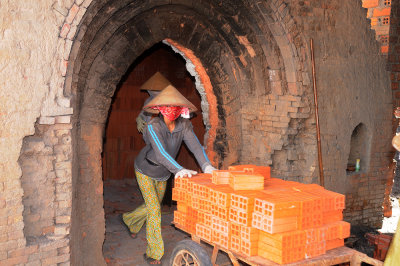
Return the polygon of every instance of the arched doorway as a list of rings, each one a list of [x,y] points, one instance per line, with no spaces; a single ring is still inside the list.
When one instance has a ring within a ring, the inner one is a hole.
[[[186,63],[190,62],[188,69],[191,74],[196,76],[196,87],[201,97],[201,107],[205,129],[205,140],[208,156],[219,169],[236,162],[252,160],[256,163],[271,163],[271,154],[275,150],[282,149],[283,141],[278,141],[272,146],[263,142],[260,150],[254,151],[251,147],[252,143],[258,139],[263,139],[271,133],[266,131],[263,123],[253,123],[248,127],[249,120],[257,120],[258,116],[265,117],[264,106],[276,104],[264,100],[273,89],[278,89],[275,93],[287,93],[282,90],[287,86],[285,79],[291,82],[290,88],[298,94],[295,69],[297,57],[283,57],[276,52],[279,48],[269,29],[259,27],[268,18],[260,12],[251,17],[246,8],[241,15],[244,19],[241,23],[231,17],[237,3],[233,1],[224,7],[214,6],[212,2],[205,2],[198,5],[144,2],[140,1],[93,1],[80,24],[71,52],[72,56],[68,64],[67,83],[64,93],[73,99],[74,114],[73,119],[73,190],[71,240],[72,263],[96,265],[104,264],[101,248],[104,240],[105,228],[103,201],[102,161],[103,141],[106,123],[113,97],[117,86],[134,61],[155,44],[165,41],[173,48],[184,56]],[[289,120],[281,121],[274,131],[281,131],[290,126]],[[300,98],[283,97],[283,102],[300,101]],[[290,72],[286,78],[283,64],[286,64]],[[265,30],[267,38],[256,33]],[[211,10],[221,15],[209,16]],[[274,133],[274,139],[281,138],[279,134]],[[84,262],[77,262],[78,258],[85,258]],[[284,115],[288,115],[289,110],[283,110]],[[301,119],[306,118],[296,116],[292,119]]]
[[[138,264],[141,260],[146,245],[144,228],[140,233],[137,239],[131,239],[125,226],[120,222],[120,214],[132,210],[144,202],[135,178],[134,167],[134,160],[145,144],[141,133],[137,130],[136,119],[145,101],[149,96],[148,92],[139,89],[154,73],[159,72],[165,77],[188,99],[199,109],[191,119],[196,135],[200,140],[204,139],[205,128],[201,108],[201,98],[195,86],[195,80],[186,69],[186,63],[182,56],[176,53],[168,46],[162,43],[157,43],[138,57],[121,80],[112,99],[109,117],[106,125],[102,157],[104,192],[104,201],[106,232],[103,248],[103,252],[106,262],[110,264]],[[165,259],[170,255],[175,242],[170,239],[179,240],[187,236],[178,233],[170,226],[175,206],[172,202],[171,195],[173,183],[173,178],[169,178],[162,210],[163,235],[165,239]],[[202,171],[184,144],[178,154],[177,160],[184,168]]]

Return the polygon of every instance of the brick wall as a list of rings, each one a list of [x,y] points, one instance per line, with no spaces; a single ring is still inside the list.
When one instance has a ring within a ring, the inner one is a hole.
[[[375,32],[369,29],[369,22],[366,18],[367,11],[354,1],[350,1],[340,4],[336,1],[325,1],[322,5],[316,2],[296,1],[290,1],[291,12],[306,36],[314,39],[316,66],[316,75],[319,100],[322,147],[325,180],[326,188],[346,194],[346,208],[344,212],[345,219],[355,224],[364,224],[379,228],[382,221],[382,208],[386,183],[391,174],[391,166],[392,150],[390,146],[391,132],[392,105],[390,85],[388,81],[389,73],[385,71],[386,57],[380,55],[380,44],[375,39]],[[351,148],[351,137],[354,130],[360,123],[364,124],[367,134],[362,148],[366,151],[363,155],[364,166],[360,173],[346,171]]]
[[[390,17],[392,0],[362,0],[362,6],[368,9],[367,16],[370,20],[372,29],[375,30],[376,35],[376,39],[380,42],[381,46],[381,54],[387,54],[389,49],[389,39]]]

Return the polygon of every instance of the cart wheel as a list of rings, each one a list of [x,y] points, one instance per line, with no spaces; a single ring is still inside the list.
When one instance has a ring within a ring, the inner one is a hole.
[[[207,253],[201,245],[191,240],[181,240],[176,246],[173,251],[171,256],[169,265],[176,266],[186,266],[190,265],[199,266],[212,266],[210,258]]]

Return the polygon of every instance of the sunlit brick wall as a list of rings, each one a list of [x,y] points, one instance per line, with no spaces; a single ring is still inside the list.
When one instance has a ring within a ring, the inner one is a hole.
[[[388,54],[389,44],[389,38],[390,16],[392,0],[362,0],[362,6],[368,9],[367,16],[371,22],[371,27],[376,33],[376,38],[381,44],[381,54]]]

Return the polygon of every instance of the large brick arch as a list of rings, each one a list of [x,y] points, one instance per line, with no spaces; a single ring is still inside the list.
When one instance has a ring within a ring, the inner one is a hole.
[[[158,1],[158,5],[145,1],[93,1],[78,25],[68,62],[65,86],[63,96],[71,98],[74,110],[73,119],[73,148],[74,152],[73,173],[73,206],[71,236],[72,263],[78,263],[77,258],[86,258],[84,264],[104,264],[101,249],[104,238],[104,216],[102,192],[101,163],[102,138],[111,100],[117,84],[135,59],[155,44],[168,38],[180,51],[191,51],[201,68],[199,75],[205,75],[209,81],[206,99],[216,98],[215,103],[208,111],[210,123],[205,125],[209,129],[207,152],[215,155],[212,160],[221,168],[234,163],[250,160],[262,164],[272,164],[271,157],[275,150],[281,150],[284,143],[279,128],[289,128],[290,114],[297,113],[297,109],[270,114],[264,110],[268,107],[301,101],[302,87],[297,78],[299,62],[295,47],[291,47],[283,26],[284,21],[282,17],[276,16],[276,21],[269,18],[269,12],[280,13],[269,5],[247,6],[244,2],[232,1],[221,6],[210,1],[202,1],[185,4],[169,4],[169,1]],[[276,141],[276,143],[262,143],[267,147],[258,154],[248,154],[251,142],[255,140],[247,124],[249,120],[256,121],[266,120],[266,124],[259,124],[254,127],[257,136]],[[268,24],[274,26],[275,34],[269,30]],[[278,121],[281,116],[289,117],[289,119]],[[279,122],[278,130],[274,126],[274,122]]]

